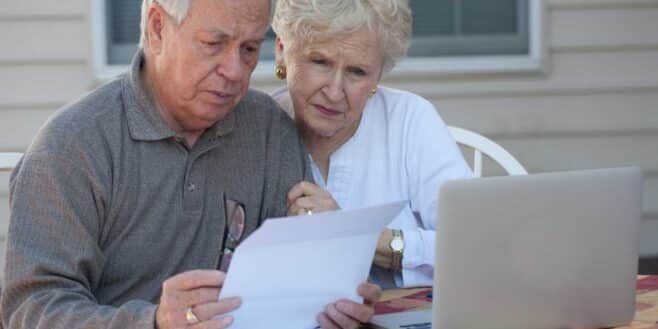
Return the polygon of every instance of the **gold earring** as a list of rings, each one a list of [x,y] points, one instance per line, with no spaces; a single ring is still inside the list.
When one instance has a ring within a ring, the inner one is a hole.
[[[282,64],[277,64],[275,68],[275,75],[279,80],[283,80],[286,79],[287,75],[287,74],[285,66],[281,65]]]
[[[370,92],[370,95],[371,97],[375,95],[377,91],[377,88],[373,88]]]

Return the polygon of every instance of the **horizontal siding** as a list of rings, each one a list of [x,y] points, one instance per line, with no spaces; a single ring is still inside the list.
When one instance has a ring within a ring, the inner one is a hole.
[[[30,19],[48,17],[86,16],[88,12],[88,4],[90,0],[71,0],[57,1],[35,0],[4,0],[0,2],[0,18],[4,19],[9,18],[25,18]]]
[[[584,10],[556,10],[551,13],[550,36],[550,47],[555,50],[564,51],[586,50],[595,48],[611,48],[658,47],[658,4],[655,8],[604,9],[595,8]]]
[[[0,198],[5,197],[7,197],[8,193],[8,189],[9,179],[10,173],[6,172],[0,172]],[[2,205],[6,205],[8,203],[7,202],[0,200],[0,204]],[[0,220],[1,219],[6,217],[0,216]]]
[[[52,109],[12,109],[0,110],[0,131],[13,132],[7,136],[4,135],[1,146],[1,151],[17,151],[21,152],[25,150],[36,134],[38,130],[53,113],[56,109]],[[18,130],[16,127],[20,127]]]
[[[645,51],[631,51],[568,53],[554,53],[551,57],[552,62],[550,71],[548,75],[516,75],[494,76],[478,76],[458,78],[417,77],[413,79],[408,78],[392,77],[386,80],[390,85],[414,91],[428,98],[453,97],[510,96],[544,95],[549,94],[578,94],[596,92],[605,92],[617,90],[653,90],[658,91],[658,50],[647,50]]]
[[[451,125],[466,127],[493,138],[509,136],[591,136],[658,133],[658,92],[646,92],[644,93],[621,93],[531,96],[509,97],[451,98],[432,100],[435,104],[444,120]]]
[[[0,109],[17,106],[22,108],[33,106],[37,104],[64,104],[78,97],[91,86],[91,77],[90,68],[85,64],[46,64],[40,65],[26,64],[18,65],[0,65]]]
[[[658,257],[658,220],[645,220],[641,223],[640,230],[640,257]]]
[[[79,19],[52,21],[0,21],[0,43],[13,46],[4,48],[0,53],[0,63],[47,62],[69,62],[86,63],[88,47],[88,30],[86,21]]]
[[[647,215],[658,221],[658,175],[652,175],[647,177],[646,178],[644,184],[643,207]],[[658,241],[658,233],[656,236]]]
[[[529,172],[555,171],[627,166],[639,166],[647,172],[658,174],[658,135],[642,136],[637,135],[633,136],[612,136],[573,138],[500,138],[495,140],[521,161]]]

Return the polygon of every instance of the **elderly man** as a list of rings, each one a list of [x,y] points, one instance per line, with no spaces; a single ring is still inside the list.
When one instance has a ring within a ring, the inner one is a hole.
[[[242,208],[245,235],[256,229],[264,217],[286,215],[286,193],[296,183],[309,177],[307,156],[290,120],[268,96],[248,89],[250,76],[258,60],[259,48],[268,27],[271,5],[268,0],[145,0],[142,15],[142,51],[134,58],[131,71],[59,111],[40,131],[11,178],[11,212],[5,280],[1,299],[3,323],[8,328],[226,328],[233,320],[225,314],[240,306],[239,298],[216,300],[225,275],[217,271],[229,222],[228,206]],[[372,306],[342,300],[327,306],[317,317],[324,327],[353,327],[372,316]],[[369,302],[379,297],[380,289],[364,283],[358,291]]]

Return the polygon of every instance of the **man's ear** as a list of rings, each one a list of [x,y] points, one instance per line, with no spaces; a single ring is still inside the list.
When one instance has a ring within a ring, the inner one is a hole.
[[[162,51],[163,45],[163,35],[167,18],[167,15],[164,10],[160,5],[155,2],[153,2],[148,10],[147,21],[147,26],[148,36],[147,40],[149,52],[150,51],[158,55]]]

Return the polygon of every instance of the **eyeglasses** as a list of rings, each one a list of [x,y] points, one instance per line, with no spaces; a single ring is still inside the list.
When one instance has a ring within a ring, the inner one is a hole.
[[[224,228],[223,237],[223,246],[222,251],[220,254],[219,269],[224,272],[227,272],[230,264],[233,252],[239,243],[244,233],[245,223],[245,212],[243,204],[235,200],[227,199],[224,193],[223,198],[225,213],[226,224]]]

